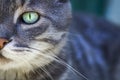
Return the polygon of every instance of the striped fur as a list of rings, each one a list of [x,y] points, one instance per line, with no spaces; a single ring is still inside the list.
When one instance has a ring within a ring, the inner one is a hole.
[[[103,19],[99,19],[95,17],[91,17],[79,14],[73,15],[73,24],[70,25],[72,16],[71,9],[70,0],[0,0],[0,38],[5,38],[12,41],[6,44],[4,48],[0,50],[0,80],[119,80],[119,43],[120,35],[119,37],[120,30],[118,27],[114,27],[114,24],[110,23]],[[40,14],[40,20],[34,24],[29,25],[25,24],[21,21],[21,15],[28,11],[34,11]],[[68,30],[70,26],[70,31]]]

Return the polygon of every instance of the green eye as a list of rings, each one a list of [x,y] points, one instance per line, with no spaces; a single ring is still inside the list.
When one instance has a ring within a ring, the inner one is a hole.
[[[22,19],[24,23],[28,24],[32,24],[36,23],[39,19],[39,14],[36,12],[26,12],[22,15]]]

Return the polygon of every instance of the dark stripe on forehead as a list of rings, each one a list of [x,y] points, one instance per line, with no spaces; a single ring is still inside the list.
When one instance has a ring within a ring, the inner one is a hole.
[[[20,5],[21,7],[23,3],[24,5],[25,0],[0,0],[0,16],[4,14],[7,14],[14,13],[14,12]]]

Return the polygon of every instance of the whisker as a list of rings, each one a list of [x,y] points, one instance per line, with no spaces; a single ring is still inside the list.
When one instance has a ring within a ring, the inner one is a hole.
[[[56,61],[61,64],[61,65],[66,66],[73,72],[77,74],[87,80],[90,80],[88,78],[83,75],[83,74],[79,72],[74,68],[61,59],[55,55],[54,54],[50,56],[48,55],[42,54],[38,54],[41,55],[47,58],[52,59]],[[31,49],[44,53],[46,52],[41,51],[41,50],[30,47]],[[52,52],[53,52],[53,51],[52,50]]]
[[[41,67],[41,71],[42,70],[48,75],[51,80],[54,80],[52,76],[50,74],[45,68]]]
[[[41,76],[43,79],[44,80],[45,78],[43,74],[39,73],[40,72],[36,70],[35,72],[40,75],[41,75]],[[40,69],[43,71],[41,68]]]
[[[58,62],[63,65],[63,64],[67,66],[68,67],[70,67],[68,68],[73,70],[70,70],[74,73],[76,73],[80,76],[87,80],[89,79],[87,78],[83,75],[83,74],[79,72],[74,68],[70,65],[57,56],[55,54],[51,55],[56,58],[57,62]],[[51,51],[53,52],[52,49]]]

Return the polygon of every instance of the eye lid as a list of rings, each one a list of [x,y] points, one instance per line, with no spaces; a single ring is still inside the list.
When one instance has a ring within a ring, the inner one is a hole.
[[[23,12],[20,16],[19,20],[21,24],[31,25],[37,23],[40,19],[41,16],[39,12],[33,11],[25,11],[27,12]],[[28,13],[29,15],[29,13],[33,13],[37,14],[37,18],[38,17],[33,23],[27,23],[23,18],[24,15]]]

